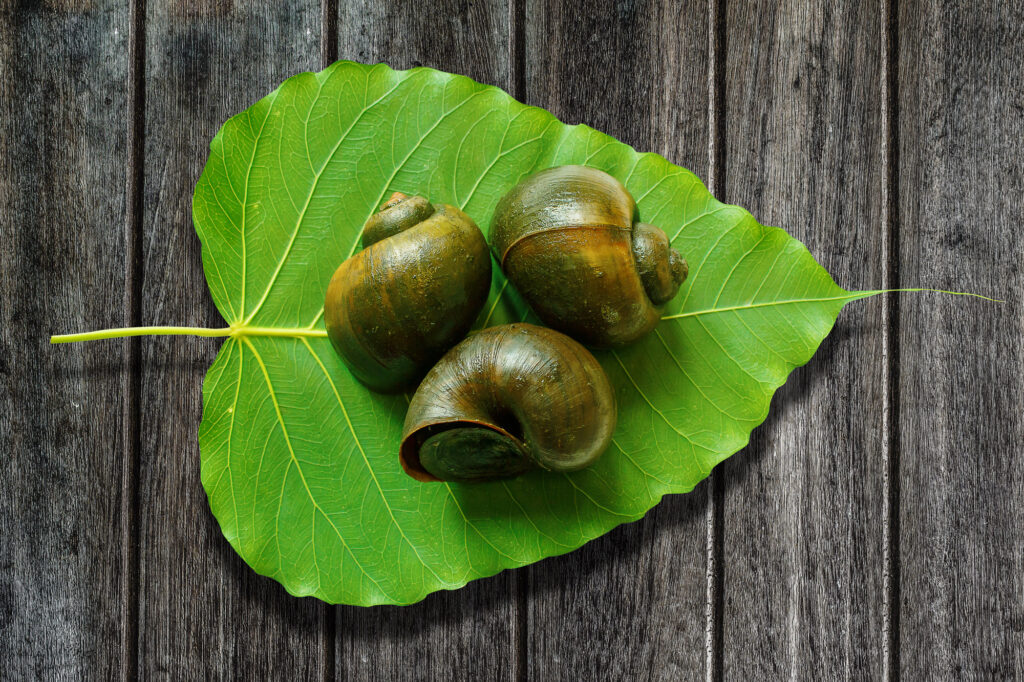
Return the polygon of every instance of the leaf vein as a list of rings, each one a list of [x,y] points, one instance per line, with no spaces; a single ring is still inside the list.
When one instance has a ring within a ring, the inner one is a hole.
[[[388,598],[395,599],[366,570],[355,554],[334,522],[322,509],[313,494],[299,464],[294,452],[274,389],[264,362],[253,344],[247,338],[242,338],[259,365],[268,389],[269,396],[273,404],[276,415],[289,452],[290,460],[289,466],[294,465],[309,499],[312,505],[322,514],[334,531],[343,546],[364,575]],[[279,521],[280,511],[279,511],[275,520]],[[284,486],[282,482],[282,497]],[[285,479],[288,474],[286,468]]]
[[[253,319],[260,309],[270,293],[285,262],[289,256],[294,243],[307,214],[308,209],[324,171],[333,159],[347,137],[363,116],[400,86],[405,80],[400,80],[396,85],[379,98],[369,105],[365,106],[341,136],[315,175],[302,210],[297,218],[296,224],[287,245],[261,298],[252,312],[248,316],[245,321],[247,323]],[[243,273],[246,258],[243,251]],[[246,184],[246,192],[248,189],[248,178]],[[244,295],[242,309],[244,314]]]
[[[343,415],[346,424],[358,449],[369,474],[385,508],[395,528],[412,550],[414,554],[423,566],[442,584],[451,584],[444,579],[424,560],[399,523],[378,479],[352,423],[348,411],[343,402],[336,386],[321,359],[306,339],[302,338],[302,342],[320,368],[332,389]]]
[[[660,409],[656,407],[653,403],[640,387],[622,361],[617,351],[612,351],[612,354],[635,389],[653,411],[656,414],[662,419],[669,428],[692,444],[690,437],[673,424]],[[705,470],[694,451],[693,456],[694,462],[705,476],[710,472]]]

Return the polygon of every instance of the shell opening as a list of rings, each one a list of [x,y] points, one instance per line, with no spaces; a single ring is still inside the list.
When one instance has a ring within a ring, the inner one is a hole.
[[[416,470],[427,477],[413,476],[422,480],[439,480],[455,482],[475,482],[515,476],[534,467],[520,436],[521,428],[517,422],[509,425],[511,430],[506,430],[503,425],[491,425],[468,421],[457,421],[448,423],[429,425],[410,435],[404,444],[403,459],[407,470]]]

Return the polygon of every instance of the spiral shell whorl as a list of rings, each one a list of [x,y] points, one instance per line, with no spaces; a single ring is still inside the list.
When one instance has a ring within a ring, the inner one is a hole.
[[[634,224],[632,248],[637,270],[649,298],[654,305],[661,306],[674,298],[688,273],[687,263],[676,250],[671,248],[667,235],[658,227],[638,222]]]
[[[362,245],[364,249],[375,243],[406,230],[427,219],[435,213],[435,209],[424,197],[416,196],[408,196],[396,191],[382,207],[380,211],[371,215],[364,225],[362,237]]]
[[[604,349],[625,346],[651,331],[661,318],[661,306],[675,296],[686,274],[686,265],[661,229],[637,221],[636,203],[621,182],[604,171],[583,166],[561,166],[534,173],[512,188],[497,204],[490,230],[490,246],[507,277],[544,323],[588,345]]]
[[[396,194],[364,225],[364,249],[340,264],[329,282],[325,298],[324,323],[333,346],[354,376],[369,388],[383,393],[412,389],[435,362],[467,333],[486,300],[491,284],[491,262],[484,237],[472,219],[456,207],[443,204],[432,205],[424,198]]]
[[[419,481],[470,481],[507,477],[535,467],[556,471],[572,471],[590,465],[608,446],[615,424],[615,401],[608,379],[594,357],[577,342],[553,330],[522,323],[485,329],[472,335],[445,355],[424,379],[412,399],[406,418],[400,455],[404,470]]]

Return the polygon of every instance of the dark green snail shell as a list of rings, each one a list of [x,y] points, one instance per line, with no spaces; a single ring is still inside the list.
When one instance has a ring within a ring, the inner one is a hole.
[[[687,264],[671,246],[665,233],[657,227],[638,222],[636,205],[631,195],[619,181],[603,171],[583,166],[562,166],[539,171],[520,182],[498,202],[490,230],[490,246],[504,273],[544,323],[594,347],[621,347],[651,331],[661,318],[662,306],[675,296],[687,274]]]
[[[522,323],[492,327],[473,334],[449,351],[426,376],[412,398],[406,417],[399,457],[405,471],[416,480],[469,482],[511,477],[536,467],[557,472],[576,471],[592,464],[609,445],[616,424],[616,406],[612,389],[603,368],[586,348],[563,334],[546,328]]]
[[[491,262],[484,237],[474,222],[461,210],[444,204],[432,205],[425,199],[397,194],[366,222],[363,234],[363,250],[339,265],[329,284],[325,302],[325,325],[332,344],[355,377],[368,387],[379,392],[396,392],[413,388],[443,354],[465,336],[487,298],[491,281]]]

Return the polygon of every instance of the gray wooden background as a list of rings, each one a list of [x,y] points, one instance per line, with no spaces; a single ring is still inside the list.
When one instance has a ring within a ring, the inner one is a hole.
[[[144,678],[557,680],[562,679],[1000,679],[1024,676],[1024,317],[1024,4],[1019,0],[881,0],[689,1],[458,0],[406,2],[324,0],[0,0],[0,679]],[[697,172],[721,199],[748,207],[763,223],[784,226],[847,288],[930,286],[999,295],[1005,305],[925,293],[852,303],[811,363],[795,372],[750,444],[689,495],[670,497],[645,517],[573,552],[402,608],[335,607],[290,597],[276,583],[252,574],[221,537],[200,485],[196,434],[201,412],[201,381],[218,348],[214,339],[154,338],[49,347],[50,333],[139,324],[221,325],[204,283],[190,200],[212,136],[223,122],[298,71],[319,69],[337,58],[444,69],[497,85],[569,122],[583,122]]]

